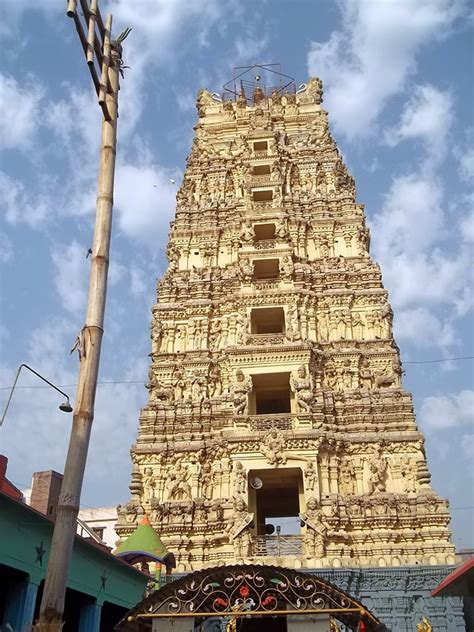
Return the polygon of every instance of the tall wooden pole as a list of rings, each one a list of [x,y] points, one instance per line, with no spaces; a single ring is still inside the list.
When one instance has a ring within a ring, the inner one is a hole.
[[[110,117],[103,119],[97,195],[96,218],[92,250],[90,278],[86,322],[81,332],[78,347],[80,362],[78,386],[71,433],[62,486],[58,504],[53,536],[40,612],[40,618],[34,627],[35,632],[59,632],[62,627],[67,579],[74,539],[76,532],[81,492],[93,419],[105,310],[111,234],[117,127],[120,54],[112,45],[108,62],[108,87],[105,91],[105,104]],[[107,16],[106,39],[110,38],[111,16]],[[104,41],[104,57],[110,47],[110,41]]]

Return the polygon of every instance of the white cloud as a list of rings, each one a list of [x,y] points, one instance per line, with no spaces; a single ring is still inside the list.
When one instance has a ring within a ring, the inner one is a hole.
[[[235,51],[235,64],[249,63],[247,64],[259,63],[263,52],[267,48],[269,43],[269,39],[267,35],[263,33],[261,28],[247,27],[246,31],[241,33],[236,38],[234,43]],[[271,82],[271,77],[268,78]],[[274,84],[278,83],[276,80]]]
[[[78,243],[74,241],[67,246],[62,246],[52,251],[51,255],[56,271],[54,279],[55,286],[61,300],[62,305],[68,312],[75,313],[79,312],[81,318],[85,308],[86,295],[90,266],[90,259],[86,259],[87,247]]]
[[[459,172],[462,179],[472,183],[474,179],[474,147],[466,147],[461,153],[459,157]]]
[[[20,180],[13,178],[4,172],[0,171],[0,206],[2,207],[5,220],[12,225],[20,222],[24,222],[32,227],[36,227],[44,221],[50,210],[50,203],[46,196],[40,193],[32,194],[24,185]]]
[[[464,390],[457,393],[428,397],[423,400],[420,412],[420,419],[422,424],[425,429],[441,429],[474,424],[474,390]]]
[[[75,178],[90,177],[97,169],[100,144],[100,132],[102,116],[95,94],[92,89],[88,90],[80,90],[75,87],[66,86],[66,96],[59,100],[48,103],[44,111],[44,125],[52,131],[59,144],[54,146],[54,152],[60,151],[61,155],[68,158],[70,166]]]
[[[425,307],[418,306],[410,309],[397,309],[395,313],[394,324],[394,334],[396,339],[400,342],[408,341],[416,347],[421,348],[428,348],[435,344],[442,349],[447,349],[452,347],[457,341],[454,328],[449,319],[439,317],[430,310]]]
[[[461,220],[460,224],[460,228],[463,240],[468,243],[474,243],[474,222],[473,195],[468,200],[468,205],[470,206],[469,211]]]
[[[141,269],[134,265],[132,265],[129,270],[130,274],[130,282],[131,280],[130,290],[132,294],[137,295],[145,294],[148,288],[145,272]]]
[[[442,193],[439,182],[431,175],[416,172],[393,179],[389,192],[385,195],[384,204],[381,213],[376,216],[373,225],[376,256],[382,258],[389,248],[389,257],[403,253],[411,255],[432,245],[441,236],[444,223],[444,212],[442,206]]]
[[[11,241],[5,233],[0,231],[0,263],[6,263],[11,262],[13,258],[13,246]]]
[[[31,147],[40,122],[40,104],[44,94],[44,89],[37,80],[26,77],[23,81],[23,85],[19,85],[15,79],[0,73],[0,150],[7,149],[17,149],[24,150]]]
[[[406,139],[422,139],[431,158],[436,161],[442,158],[447,149],[446,142],[453,118],[453,101],[450,93],[439,90],[431,85],[427,84],[422,86],[417,86],[413,89],[412,96],[406,104],[400,118],[398,125],[386,132],[387,143],[393,146]]]
[[[458,173],[461,180],[471,184],[474,180],[474,128],[471,127],[466,130],[464,141],[454,148],[454,154],[458,161]]]
[[[308,68],[311,75],[321,76],[325,84],[327,106],[336,128],[351,138],[369,133],[388,100],[404,89],[407,80],[416,70],[416,59],[421,47],[447,33],[455,19],[462,13],[463,4],[456,0],[421,0],[415,3],[408,0],[396,2],[369,2],[362,0],[341,0],[343,29],[332,33],[329,39],[322,43],[313,42],[308,56]]]
[[[465,315],[473,306],[471,287],[471,257],[467,244],[457,244],[455,251],[448,242],[462,233],[465,243],[469,237],[470,227],[468,216],[463,217],[457,234],[457,224],[452,222],[448,230],[447,214],[444,208],[445,202],[440,180],[435,167],[436,160],[427,157],[426,162],[412,173],[394,178],[381,210],[375,217],[372,226],[374,258],[381,263],[384,282],[390,293],[390,299],[397,315],[395,322],[395,332],[399,339],[409,341],[419,347],[437,346],[444,349],[457,344],[455,321],[457,317]],[[439,312],[433,308],[447,308]]]
[[[189,90],[185,90],[185,91],[177,94],[176,99],[178,106],[179,110],[183,112],[190,112],[194,111],[196,102],[196,97],[193,92]]]
[[[178,187],[170,182],[170,178],[178,179],[176,173],[167,172],[157,165],[148,165],[139,166],[128,164],[119,164],[117,168],[114,205],[117,212],[119,228],[130,238],[139,240],[155,251],[164,244],[168,233],[169,223],[174,215],[176,203],[175,198]]]
[[[464,453],[466,457],[470,459],[474,459],[474,433],[470,434],[467,434],[462,437],[461,444]]]
[[[209,31],[219,23],[224,14],[230,22],[235,2],[221,3],[216,0],[175,0],[171,3],[167,0],[156,0],[151,11],[149,0],[137,0],[132,4],[127,0],[116,0],[113,6],[115,32],[119,33],[125,27],[132,27],[132,32],[124,44],[124,63],[131,67],[131,71],[125,70],[125,78],[121,80],[120,113],[120,120],[118,128],[119,139],[130,136],[142,114],[148,94],[147,73],[152,72],[153,68],[167,65],[169,69],[177,65],[181,54],[191,47],[207,47]]]

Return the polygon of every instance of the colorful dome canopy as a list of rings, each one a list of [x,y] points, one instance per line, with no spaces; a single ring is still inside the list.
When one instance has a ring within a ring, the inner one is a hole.
[[[153,561],[161,563],[170,568],[175,568],[176,564],[174,555],[167,550],[156,531],[153,529],[147,516],[145,515],[133,533],[122,543],[117,547],[113,553],[117,556],[131,564]]]

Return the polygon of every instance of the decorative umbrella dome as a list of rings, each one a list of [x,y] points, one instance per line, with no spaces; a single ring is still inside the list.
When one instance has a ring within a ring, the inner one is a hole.
[[[145,515],[138,526],[128,538],[115,549],[114,555],[123,559],[131,564],[153,561],[161,563],[170,568],[174,568],[176,564],[174,555],[168,551],[158,535],[151,525],[147,516]]]

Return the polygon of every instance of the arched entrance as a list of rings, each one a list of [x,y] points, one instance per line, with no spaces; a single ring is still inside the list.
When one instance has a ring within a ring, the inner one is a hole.
[[[200,570],[174,581],[151,594],[130,611],[116,628],[120,632],[167,632],[172,630],[176,632],[251,632],[268,629],[277,632],[305,632],[311,628],[322,632],[330,629],[331,618],[358,632],[380,632],[386,629],[377,618],[359,602],[330,583],[319,578],[293,570],[274,566],[235,565]]]

